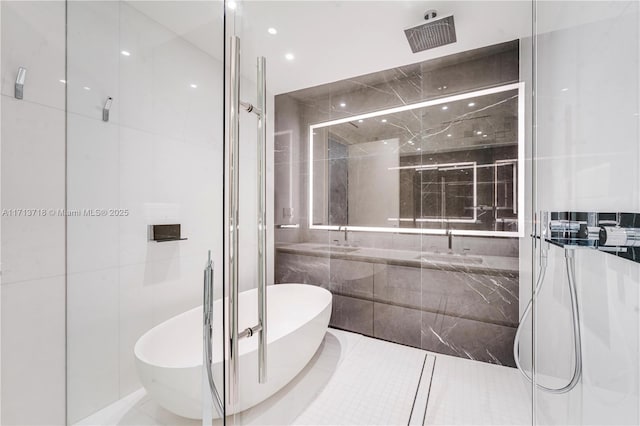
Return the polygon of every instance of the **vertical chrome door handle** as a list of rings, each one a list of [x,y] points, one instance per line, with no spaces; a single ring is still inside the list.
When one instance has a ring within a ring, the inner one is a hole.
[[[231,82],[230,93],[229,134],[230,142],[228,150],[229,184],[229,198],[230,198],[228,215],[229,221],[229,296],[228,300],[229,306],[229,360],[229,402],[233,404],[238,400],[238,341],[239,337],[238,328],[238,290],[239,268],[238,264],[239,244],[238,233],[239,203],[239,118],[240,96],[240,71],[239,67],[240,55],[240,39],[234,35],[231,39],[230,48],[230,76]]]
[[[229,297],[228,301],[229,323],[229,402],[233,404],[238,401],[239,365],[239,339],[252,336],[257,332],[259,337],[258,364],[258,383],[266,383],[267,347],[267,237],[266,206],[266,100],[266,61],[264,57],[257,58],[257,106],[240,100],[240,39],[233,36],[230,45],[230,75],[231,83],[230,92],[228,164],[229,228]],[[257,219],[258,231],[258,324],[241,331],[239,331],[239,218],[239,123],[241,106],[248,112],[254,113],[258,116],[257,140],[258,162],[258,215]]]
[[[213,263],[211,259],[211,250],[208,254],[208,260],[204,272],[203,321],[203,338],[204,358],[203,362],[205,363],[209,387],[214,406],[220,417],[224,419],[223,405],[214,381],[212,368],[213,356],[212,340],[213,334],[213,314],[214,294]]]
[[[267,252],[267,232],[266,209],[266,159],[267,155],[266,138],[267,111],[266,100],[266,57],[259,57],[257,61],[257,104],[260,111],[258,123],[257,145],[258,157],[258,253],[258,314],[260,330],[259,337],[258,379],[259,383],[265,383],[267,378]]]

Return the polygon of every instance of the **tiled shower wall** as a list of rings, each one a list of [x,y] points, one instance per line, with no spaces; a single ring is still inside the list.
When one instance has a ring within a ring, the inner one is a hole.
[[[211,119],[222,114],[222,65],[220,60],[199,49],[144,13],[153,10],[153,2],[75,1],[67,4],[67,77],[68,81],[67,152],[67,204],[69,209],[100,208],[124,208],[128,213],[118,217],[69,217],[67,228],[67,283],[68,419],[74,423],[136,390],[141,386],[136,373],[133,349],[138,338],[153,326],[201,303],[201,273],[209,249],[217,261],[221,255],[221,214],[217,207],[222,199],[222,175],[216,172],[222,164],[221,119]],[[148,225],[180,223],[185,241],[156,243],[148,241]],[[101,106],[107,96],[114,97],[109,122],[102,121]],[[205,9],[216,5],[202,2]],[[194,3],[186,2],[183,7],[194,7]]]
[[[202,269],[210,248],[217,265],[222,264],[222,204],[223,135],[222,2],[179,2],[57,1],[2,1],[2,208],[72,209],[121,208],[129,211],[122,217],[2,216],[2,424],[71,424],[139,388],[132,349],[137,339],[154,325],[201,303]],[[197,9],[201,24],[220,37],[209,38],[210,46],[195,46],[151,16],[161,19],[171,7]],[[242,219],[246,224],[255,219],[255,149],[245,149],[241,160],[250,165],[243,169]],[[187,241],[160,243],[147,241],[149,224],[178,222]],[[13,99],[13,84],[19,66],[28,69],[24,100]],[[243,144],[255,143],[255,121],[242,120]],[[109,123],[102,121],[102,107],[107,96],[114,97]],[[256,234],[246,232],[240,245],[252,253]],[[242,289],[254,285],[254,269],[246,266]],[[243,99],[255,97],[255,84],[243,81]],[[222,268],[217,268],[216,284],[222,283]]]
[[[505,258],[516,267],[479,273],[452,264],[443,270],[378,262],[359,262],[333,256],[324,257],[295,254],[295,245],[276,251],[276,282],[304,282],[326,287],[334,293],[332,325],[377,337],[434,351],[505,365],[513,365],[512,344],[518,320],[518,240],[514,238],[478,238],[454,237],[454,252],[466,251],[471,255]],[[289,244],[313,242],[328,245],[344,239],[343,233],[307,229],[308,128],[311,124],[420,101],[519,81],[519,44],[518,40],[487,48],[276,96],[276,148],[281,143],[276,159],[275,224],[300,224],[300,229],[281,229],[276,231],[276,243]],[[349,232],[349,245],[420,252],[447,251],[446,237],[360,232]],[[342,101],[349,107],[338,107]],[[283,194],[282,188],[287,188],[289,193]]]
[[[2,214],[1,232],[2,276],[1,296],[2,352],[1,424],[5,425],[44,424],[65,425],[65,220],[63,216],[47,215],[27,215]],[[65,3],[61,1],[1,1],[1,63],[2,67],[1,126],[2,156],[1,173],[1,208],[8,213],[13,209],[61,209],[65,207],[65,87],[59,80],[65,78]],[[23,100],[14,99],[14,84],[18,66],[28,70]]]

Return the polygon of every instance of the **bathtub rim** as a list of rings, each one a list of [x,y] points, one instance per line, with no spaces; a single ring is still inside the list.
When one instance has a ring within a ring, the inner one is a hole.
[[[203,360],[191,365],[165,365],[150,361],[145,357],[140,355],[140,347],[143,343],[143,339],[149,339],[151,335],[157,334],[158,330],[166,326],[166,324],[183,316],[186,316],[197,310],[202,310],[202,305],[201,305],[180,313],[166,320],[146,331],[143,335],[139,337],[134,346],[134,356],[137,361],[153,367],[179,370],[184,369],[203,368]],[[324,312],[327,307],[332,305],[333,299],[332,293],[328,290],[322,287],[310,284],[296,283],[284,283],[280,284],[274,284],[267,287],[286,286],[306,287],[313,288],[320,294],[324,294],[327,300],[313,317],[308,320],[313,321]],[[301,322],[295,328],[273,340],[268,340],[266,344],[271,344],[280,340],[303,327],[307,322]],[[239,356],[241,357],[254,351],[255,349],[240,351]],[[239,294],[258,290],[254,288],[242,292]],[[223,359],[227,359],[226,354]],[[216,302],[220,300],[216,298]],[[221,361],[214,361],[216,363]]]

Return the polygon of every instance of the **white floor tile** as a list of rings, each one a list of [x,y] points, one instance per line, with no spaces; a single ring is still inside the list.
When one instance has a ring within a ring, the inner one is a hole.
[[[294,424],[306,425],[313,424],[340,425],[375,424],[392,425],[408,423],[426,352],[421,350],[366,337],[362,338],[337,367],[335,372],[325,388],[301,415],[295,420]]]
[[[443,425],[526,425],[530,424],[530,400],[527,390],[516,369],[431,353],[417,349],[330,328],[320,348],[310,363],[294,380],[269,399],[236,417],[235,423],[241,425],[404,425],[408,424]],[[148,397],[145,390],[141,389],[82,421],[78,425],[149,425],[198,426],[202,421],[181,418],[165,410]]]
[[[531,425],[531,400],[526,386],[517,369],[443,355],[437,355],[427,408],[425,425]]]

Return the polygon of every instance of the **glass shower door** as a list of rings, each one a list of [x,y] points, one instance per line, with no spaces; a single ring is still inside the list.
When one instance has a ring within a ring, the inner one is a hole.
[[[640,9],[637,1],[601,2],[554,2],[536,1],[535,6],[534,98],[535,114],[534,161],[536,165],[534,198],[542,229],[548,229],[556,244],[542,246],[536,254],[537,263],[546,264],[546,276],[534,304],[535,330],[535,424],[639,424],[639,320],[638,309],[640,274],[636,251],[626,238],[611,243],[607,232],[623,232],[638,225],[631,220],[640,209],[639,139],[638,124],[640,107],[639,34]],[[576,370],[579,379],[576,386],[555,393],[541,387],[561,389],[569,384]],[[576,296],[579,319],[576,327],[573,320]],[[581,234],[574,226],[581,226],[590,232]],[[551,214],[547,220],[542,219],[545,213]],[[573,245],[581,238],[580,247]],[[575,283],[575,296],[570,286]],[[561,226],[573,226],[573,230]]]
[[[116,413],[131,424],[159,424],[159,412],[170,425],[186,421],[179,416],[197,419],[215,412],[207,382],[203,382],[203,274],[210,259],[213,267],[205,274],[213,288],[209,300],[213,300],[213,371],[217,389],[224,389],[222,285],[223,281],[223,175],[224,157],[223,52],[224,8],[222,1],[67,1],[67,76],[56,77],[66,86],[67,174],[67,410],[69,423],[106,424]]]

